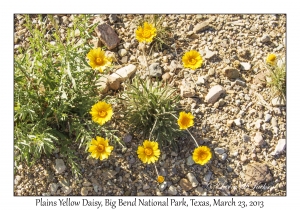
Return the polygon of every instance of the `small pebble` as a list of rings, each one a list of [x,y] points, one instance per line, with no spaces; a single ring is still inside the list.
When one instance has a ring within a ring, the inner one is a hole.
[[[272,116],[273,115],[267,114],[265,116],[265,122],[269,122],[271,120]]]
[[[235,118],[234,122],[236,126],[241,127],[241,125],[242,123],[240,118],[236,119]]]

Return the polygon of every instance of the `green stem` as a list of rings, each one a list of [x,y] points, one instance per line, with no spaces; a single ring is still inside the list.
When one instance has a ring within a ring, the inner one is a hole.
[[[158,177],[159,175],[159,174],[156,166],[154,162],[154,164],[155,170],[157,174]]]
[[[142,50],[144,58],[146,62],[146,64],[148,71],[149,76],[148,74],[149,79],[150,77],[150,70],[148,64],[147,59],[145,55],[145,50],[146,44],[144,43],[143,42],[144,46],[143,48],[142,46]]]
[[[149,135],[149,139],[151,142],[151,139],[152,133],[155,127],[157,122],[157,117],[155,121],[155,122]]]

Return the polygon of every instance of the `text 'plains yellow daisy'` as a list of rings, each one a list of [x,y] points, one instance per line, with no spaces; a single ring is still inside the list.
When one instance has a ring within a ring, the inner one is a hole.
[[[101,101],[92,106],[90,113],[92,115],[92,119],[93,121],[102,125],[106,122],[110,120],[113,114],[113,111],[111,105]]]
[[[193,70],[194,70],[202,66],[203,60],[200,54],[200,53],[195,50],[191,50],[191,51],[185,53],[182,58],[183,65],[185,68],[189,68]]]
[[[194,117],[190,112],[188,113],[184,112],[180,112],[179,118],[178,120],[178,124],[181,130],[186,129],[189,127],[193,126],[194,124]]]
[[[145,140],[143,143],[143,146],[139,146],[137,152],[139,159],[144,163],[148,164],[153,163],[157,161],[160,155],[160,151],[158,147],[158,143],[154,141]]]
[[[97,136],[96,139],[92,139],[91,144],[89,147],[88,152],[92,153],[91,154],[91,157],[102,160],[107,159],[111,153],[112,149],[113,151],[113,146],[110,146],[107,139],[102,138]]]
[[[89,64],[92,68],[101,71],[99,72],[103,72],[104,67],[111,65],[111,63],[112,59],[106,56],[104,51],[100,48],[95,48],[97,49],[91,49],[87,55],[87,57],[89,60]]]
[[[159,183],[163,183],[164,181],[164,177],[162,176],[158,176],[157,179],[158,184]]]
[[[193,155],[192,157],[195,163],[202,165],[204,165],[211,159],[212,155],[210,148],[206,146],[200,146],[198,147],[194,150]]]
[[[136,31],[136,39],[140,42],[147,42],[149,43],[153,41],[153,39],[156,35],[157,30],[156,29],[153,25],[147,22],[144,22],[143,26],[139,26],[137,30]]]
[[[268,64],[275,65],[276,60],[277,58],[275,54],[269,54],[266,59],[266,63]]]

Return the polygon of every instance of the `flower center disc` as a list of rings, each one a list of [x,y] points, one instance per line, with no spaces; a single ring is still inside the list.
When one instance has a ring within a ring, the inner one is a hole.
[[[207,153],[201,152],[199,155],[200,159],[206,159],[208,155]]]
[[[103,152],[104,150],[104,146],[102,145],[98,145],[97,148],[99,152]]]
[[[102,65],[102,58],[98,57],[96,59],[96,63],[100,65],[101,63]]]
[[[193,58],[192,58],[188,61],[192,64],[195,64],[196,62],[197,61]]]
[[[103,111],[101,111],[98,113],[100,117],[105,117],[107,114],[107,112]]]
[[[148,31],[143,31],[143,37],[146,37],[147,38],[151,36],[151,33],[147,30]]]
[[[145,149],[145,154],[148,156],[152,155],[153,152],[152,149],[148,148]]]
[[[181,122],[184,126],[187,126],[189,123],[189,119],[187,118],[183,118]]]

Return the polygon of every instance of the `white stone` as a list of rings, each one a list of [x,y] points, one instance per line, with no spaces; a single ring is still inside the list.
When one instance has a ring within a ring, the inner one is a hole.
[[[168,190],[168,194],[171,195],[176,195],[177,193],[176,187],[172,185],[171,185]]]
[[[124,48],[127,50],[129,50],[131,44],[127,42],[123,44]]]
[[[118,52],[118,54],[122,57],[123,57],[127,54],[127,50],[125,49],[120,49]]]
[[[136,57],[133,55],[131,55],[129,59],[132,63],[133,62],[136,61]]]
[[[117,70],[116,72],[111,75],[110,76],[118,78],[120,78],[121,81],[123,81],[128,78],[134,73],[135,73],[136,69],[136,66],[132,64],[129,64],[129,65]]]
[[[165,181],[159,185],[159,189],[160,191],[164,191],[165,190],[167,186],[167,182]]]
[[[163,56],[162,60],[164,64],[165,63],[168,63],[168,57],[167,56]]]
[[[201,84],[205,84],[205,83],[207,79],[205,76],[199,76],[197,81],[196,84],[200,85]]]
[[[156,52],[152,54],[153,58],[157,58],[159,55],[160,54]]]
[[[225,154],[224,152],[221,156],[221,158],[223,161],[226,160],[227,156],[226,152]]]
[[[241,68],[241,69],[246,71],[251,69],[251,64],[244,62],[240,62]]]
[[[216,53],[207,49],[205,52],[205,54],[204,58],[209,59],[213,57],[215,54],[216,56]]]
[[[235,82],[235,84],[242,86],[244,86],[245,88],[246,84],[246,83],[240,79],[236,79]]]
[[[180,87],[180,93],[182,97],[193,97],[195,94],[195,85],[189,81],[186,81],[184,78],[182,81],[182,85]]]
[[[273,116],[267,113],[265,116],[265,122],[269,122],[271,119],[272,117]]]
[[[235,118],[234,122],[236,126],[240,127],[242,123],[240,118],[236,119]]]
[[[77,29],[75,31],[75,35],[74,33],[75,37],[81,36],[80,35],[80,31],[81,30]]]
[[[144,56],[140,56],[139,55],[138,60],[141,65],[141,66],[146,67],[147,67],[147,62]]]
[[[122,56],[121,63],[126,64],[128,61],[128,56],[124,56],[123,58]]]
[[[280,43],[276,49],[275,47],[275,51],[280,51],[284,46],[281,44]]]
[[[262,145],[264,142],[262,135],[262,133],[261,132],[257,132],[254,138],[255,144],[258,146]]]
[[[225,151],[225,149],[221,148],[215,148],[214,150],[216,154],[220,155],[224,153]]]
[[[275,149],[273,153],[270,154],[274,155],[277,155],[284,151],[284,150],[286,146],[286,139],[280,139],[277,144]]]
[[[263,34],[263,35],[260,40],[262,43],[269,42],[270,40],[270,36],[266,34]]]
[[[213,76],[215,74],[215,70],[212,68],[210,68],[208,72],[209,77],[210,76]]]
[[[61,159],[56,159],[55,162],[55,169],[58,174],[60,174],[64,172],[66,168],[66,167],[63,160]]]
[[[260,129],[261,127],[261,125],[263,121],[259,119],[255,122],[255,127],[256,129]]]
[[[225,91],[222,86],[218,85],[214,86],[209,90],[209,91],[205,98],[205,99],[207,102],[208,103],[215,103],[218,99],[222,93],[225,93]]]
[[[193,187],[196,187],[199,183],[193,173],[188,173],[187,176],[188,179],[191,183]]]
[[[63,191],[64,195],[68,195],[72,192],[72,188],[68,186],[64,186],[60,189]]]
[[[55,195],[58,188],[58,184],[54,183],[50,183],[49,186],[49,190],[51,194],[51,195]]]

